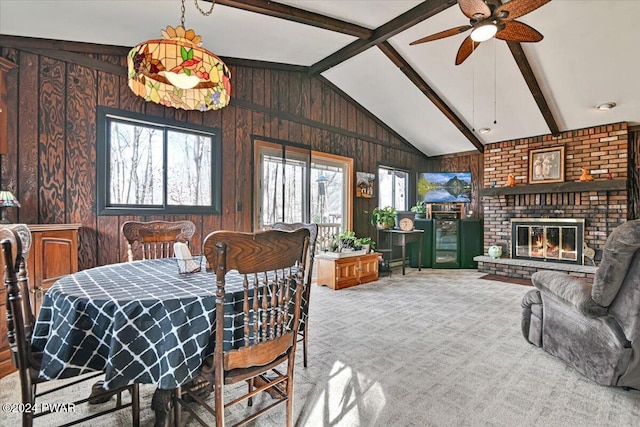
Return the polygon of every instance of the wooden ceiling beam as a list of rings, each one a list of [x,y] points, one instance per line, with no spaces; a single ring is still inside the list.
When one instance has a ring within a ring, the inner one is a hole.
[[[534,99],[549,128],[552,135],[556,136],[560,134],[559,128],[539,85],[523,49],[520,42],[507,41],[507,44]]]
[[[426,96],[453,124],[476,148],[479,152],[484,153],[484,146],[475,135],[463,122],[449,106],[435,92],[397,51],[387,42],[383,42],[377,46],[410,80]]]
[[[274,2],[263,0],[215,0],[217,4],[262,14],[312,26],[345,34],[357,37],[360,39],[368,39],[374,34],[372,30],[358,25],[294,7]],[[204,0],[211,3],[213,0]]]
[[[357,40],[316,63],[309,67],[309,74],[313,75],[321,73],[326,70],[359,54],[370,48],[386,41],[390,38],[411,27],[439,13],[456,4],[457,0],[427,0],[379,27],[373,31],[373,35],[367,39]]]

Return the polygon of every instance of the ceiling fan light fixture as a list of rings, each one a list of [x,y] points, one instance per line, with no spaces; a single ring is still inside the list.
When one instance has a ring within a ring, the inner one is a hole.
[[[605,102],[607,103],[603,103],[596,106],[596,109],[604,111],[609,110],[610,110],[616,107],[617,104],[614,102]]]
[[[486,134],[490,132],[491,130],[490,128],[486,127],[479,129],[479,133],[482,134]]]
[[[472,30],[471,35],[471,39],[476,42],[483,42],[488,40],[495,36],[498,30],[497,25],[492,22],[488,22],[478,26]]]

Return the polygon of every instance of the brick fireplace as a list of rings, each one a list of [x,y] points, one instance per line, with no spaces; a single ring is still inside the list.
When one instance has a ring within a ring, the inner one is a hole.
[[[565,132],[557,136],[546,135],[491,144],[485,146],[484,163],[484,185],[480,192],[484,209],[484,254],[491,245],[503,246],[503,257],[509,257],[513,250],[511,221],[515,218],[544,219],[570,218],[584,221],[584,243],[596,251],[597,258],[610,232],[627,219],[628,132],[626,122]],[[549,184],[528,184],[529,150],[561,146],[565,147],[565,182]],[[527,279],[538,267],[524,268],[520,265],[479,262],[479,270],[487,273]],[[590,182],[580,182],[583,169],[587,169],[595,179]],[[515,174],[516,187],[504,187],[509,173]],[[573,271],[571,274],[584,277],[590,275]],[[546,258],[544,262],[555,262]]]

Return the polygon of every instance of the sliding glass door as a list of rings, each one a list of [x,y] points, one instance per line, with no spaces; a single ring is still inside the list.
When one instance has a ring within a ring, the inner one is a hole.
[[[262,229],[269,228],[274,222],[308,222],[309,214],[309,198],[310,150],[305,150],[283,146],[278,144],[261,143],[257,148],[257,174],[258,204],[256,229]]]
[[[353,160],[346,158],[284,145],[257,141],[255,153],[256,172],[255,177],[256,196],[254,214],[256,230],[266,229],[276,222],[313,222],[336,231],[351,229],[352,169]]]

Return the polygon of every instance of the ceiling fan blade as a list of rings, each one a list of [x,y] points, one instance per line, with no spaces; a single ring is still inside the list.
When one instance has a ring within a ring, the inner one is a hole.
[[[529,13],[538,8],[550,2],[552,0],[512,0],[507,3],[503,4],[496,9],[494,15],[504,20],[512,20]],[[504,13],[508,13],[505,17],[500,15]]]
[[[458,0],[459,6],[464,15],[471,19],[476,15],[482,15],[476,18],[483,19],[487,18],[492,15],[490,8],[485,4],[483,0]]]
[[[453,28],[431,35],[414,41],[409,44],[414,45],[431,41],[444,38],[462,33],[472,28],[469,24],[464,26],[461,26]]]
[[[543,39],[543,35],[533,28],[528,25],[518,21],[509,21],[504,23],[505,27],[495,35],[496,38],[507,41],[526,42],[538,42]]]
[[[455,65],[459,65],[463,62],[470,56],[480,43],[481,42],[474,42],[469,35],[463,42],[460,47],[457,54],[456,59]]]

